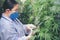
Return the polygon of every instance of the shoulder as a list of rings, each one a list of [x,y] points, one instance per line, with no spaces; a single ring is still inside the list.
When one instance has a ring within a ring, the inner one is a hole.
[[[8,23],[10,21],[5,20],[7,19],[1,18],[0,20],[0,24],[4,23]]]
[[[9,18],[5,17],[1,17],[0,22],[8,23],[12,23],[13,21]]]
[[[3,18],[1,18],[0,21],[0,31],[1,29],[5,30],[3,29],[8,30],[9,30],[13,28],[12,22],[11,24],[8,20],[7,20]]]
[[[3,18],[1,18],[0,21],[0,26],[5,27],[6,26],[10,26],[11,24],[12,23],[7,20]]]

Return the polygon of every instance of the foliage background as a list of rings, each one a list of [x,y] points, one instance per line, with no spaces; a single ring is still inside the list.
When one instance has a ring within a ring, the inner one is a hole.
[[[24,2],[25,1],[22,2],[21,0],[17,0],[15,1],[19,2],[19,6],[20,4],[19,8],[20,16],[19,18],[22,23],[26,24],[30,23],[36,25],[37,27],[37,29],[33,31],[36,32],[35,35],[32,36],[31,40],[60,40],[60,0],[27,0]],[[1,7],[4,1],[5,0],[0,0],[0,7]]]

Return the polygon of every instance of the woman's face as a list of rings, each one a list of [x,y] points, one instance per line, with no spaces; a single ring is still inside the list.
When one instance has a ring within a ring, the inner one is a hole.
[[[18,11],[19,5],[20,4],[18,4],[14,5],[15,6],[11,9],[11,13],[17,11]]]
[[[19,6],[19,4],[18,4],[14,5],[14,6],[11,11],[17,11]]]
[[[9,17],[13,20],[17,20],[15,19],[19,17],[18,10],[18,6],[20,5],[17,5],[19,4],[15,5],[12,9]]]
[[[15,4],[13,8],[10,10],[11,9],[6,9],[6,12],[9,17],[10,17],[11,13],[12,15],[13,13],[18,11],[19,5],[20,4]]]

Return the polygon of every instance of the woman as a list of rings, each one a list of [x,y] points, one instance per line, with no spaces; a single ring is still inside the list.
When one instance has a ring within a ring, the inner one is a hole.
[[[18,19],[19,14],[18,13],[18,8],[19,4],[14,0],[5,0],[4,5],[3,3],[3,7],[4,13],[2,13],[2,16],[0,20],[0,40],[29,40],[32,34],[31,30],[25,25],[22,24]],[[25,34],[28,34],[28,36],[25,36]]]

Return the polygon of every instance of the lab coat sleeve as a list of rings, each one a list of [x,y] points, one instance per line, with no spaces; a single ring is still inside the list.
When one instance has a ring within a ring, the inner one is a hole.
[[[27,36],[31,33],[31,30],[28,31],[27,28],[26,24],[23,25],[25,33]]]
[[[2,28],[1,34],[0,34],[2,39],[5,40],[26,40],[26,36],[19,37],[19,36],[18,32],[14,31],[18,29],[13,28],[12,25],[11,25],[7,23],[5,25],[5,23],[1,25],[0,25]]]

